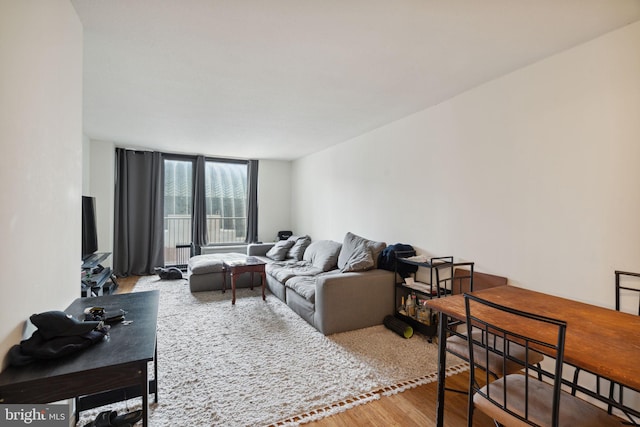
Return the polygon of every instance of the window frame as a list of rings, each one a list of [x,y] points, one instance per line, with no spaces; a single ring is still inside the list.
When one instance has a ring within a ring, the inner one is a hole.
[[[163,180],[162,185],[164,195],[165,162],[166,160],[183,161],[190,161],[192,164],[192,204],[195,197],[196,163],[198,156],[200,155],[168,153],[163,153],[163,159],[162,168],[163,166],[162,177]],[[246,174],[247,182],[247,189],[246,194],[247,206],[250,202],[250,188],[249,176],[250,160],[246,159],[236,159],[219,157],[203,156],[206,164],[206,162],[228,163],[245,165],[247,168]],[[247,243],[243,241],[244,242],[237,242],[207,243],[207,247],[218,247],[233,246]],[[249,212],[247,209],[245,222],[250,223]],[[193,228],[193,219],[194,213],[192,208],[191,216],[192,226]],[[204,215],[206,215],[206,203]],[[190,238],[191,244],[193,244],[191,236]],[[257,203],[257,199],[253,202]]]

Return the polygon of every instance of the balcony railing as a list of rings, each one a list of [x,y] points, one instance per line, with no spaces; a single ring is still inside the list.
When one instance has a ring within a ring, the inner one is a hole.
[[[207,215],[207,238],[209,244],[219,244],[244,242],[246,238],[246,217],[223,217],[215,215]],[[176,265],[177,261],[176,246],[183,245],[191,243],[191,215],[172,215],[164,218],[164,247],[165,265]]]

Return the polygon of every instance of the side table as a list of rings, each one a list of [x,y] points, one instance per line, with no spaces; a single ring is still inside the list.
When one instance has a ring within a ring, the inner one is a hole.
[[[236,295],[236,276],[245,273],[251,273],[251,289],[253,289],[253,279],[254,273],[259,273],[261,276],[262,298],[266,300],[265,294],[266,280],[265,267],[266,263],[254,257],[249,257],[245,260],[241,261],[224,261],[223,264],[224,268],[223,283],[223,293],[226,289],[226,272],[230,272],[232,292],[232,305],[235,305]]]
[[[76,354],[45,361],[36,361],[25,367],[10,366],[0,373],[0,404],[41,404],[76,398],[78,412],[138,396],[142,396],[143,426],[149,426],[148,417],[149,393],[155,393],[155,402],[158,401],[156,332],[159,301],[159,290],[76,299],[64,312],[82,320],[86,307],[103,306],[107,312],[122,309],[127,312],[126,318],[133,322],[127,325],[120,323],[112,325],[108,339],[95,344]],[[154,362],[154,380],[148,377],[148,362]]]

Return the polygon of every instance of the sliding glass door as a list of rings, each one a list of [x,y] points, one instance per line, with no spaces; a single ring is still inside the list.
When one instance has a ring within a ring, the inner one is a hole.
[[[164,257],[166,266],[185,265],[184,258],[189,256],[192,231],[193,197],[193,160],[184,160],[164,159]]]
[[[248,210],[248,161],[205,159],[204,176],[204,186],[200,189],[195,185],[196,159],[191,157],[165,157],[164,165],[164,253],[166,266],[184,266],[188,260],[193,233],[192,228],[195,218],[206,217],[207,244],[212,245],[245,242],[247,232]],[[194,191],[204,191],[204,212],[194,212]]]

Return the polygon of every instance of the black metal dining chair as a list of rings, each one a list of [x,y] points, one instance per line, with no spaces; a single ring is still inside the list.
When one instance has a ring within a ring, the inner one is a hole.
[[[637,299],[638,309],[636,314],[640,316],[640,273],[617,270],[615,270],[615,305],[616,311],[628,311],[622,309],[622,299]],[[624,387],[612,382],[610,385],[610,391],[609,398],[612,400],[616,400],[624,408]],[[628,417],[629,421],[624,423],[628,425],[639,425],[632,417]],[[619,391],[617,398],[615,395],[615,386],[618,385]],[[608,408],[609,413],[613,412],[610,404]],[[631,307],[631,305],[625,305],[625,306]]]
[[[615,302],[617,311],[621,311],[621,301],[623,296],[627,296],[637,298],[638,304],[638,310],[636,314],[640,316],[640,273],[629,272],[625,271],[615,270],[615,295],[616,299]],[[631,279],[626,282],[622,280],[624,278]]]
[[[472,427],[474,410],[479,410],[495,420],[497,424],[508,426],[599,426],[621,425],[621,420],[609,414],[604,410],[561,390],[566,328],[566,322],[506,307],[465,293],[466,320],[468,335],[472,337],[472,329],[477,329],[486,334],[492,334],[502,339],[500,347],[487,346],[480,341],[469,341],[470,369],[470,391],[468,406],[468,426]],[[508,375],[491,382],[486,372],[482,386],[476,376],[476,368],[479,358],[489,359],[491,353],[502,359],[503,364],[514,362],[521,363],[523,367],[522,372]],[[542,353],[553,360],[553,372],[542,371],[525,356],[524,360],[515,360],[509,351],[509,347],[515,344]],[[548,377],[548,381],[541,380],[536,376],[542,374]]]
[[[510,351],[512,359],[503,365],[501,358],[493,353],[488,353],[488,359],[481,358],[476,361],[478,366],[489,373],[493,379],[497,379],[507,374],[520,371],[524,366],[517,361],[525,359],[525,354],[533,364],[543,361],[543,356],[539,353],[532,350],[527,351],[521,346],[515,344],[510,346]],[[507,278],[460,268],[455,268],[451,289],[453,294],[461,294],[494,287],[507,285]],[[449,335],[446,342],[446,351],[465,361],[469,362],[469,356],[467,332],[463,322],[453,320],[446,325]],[[479,330],[473,330],[473,339],[494,348],[503,346],[501,338],[489,333],[485,334]],[[447,388],[447,390],[466,394],[468,391]]]
[[[640,316],[640,273],[617,270],[615,270],[615,307],[616,311],[621,311],[630,312],[632,307],[635,314]],[[609,390],[608,398],[610,402],[607,407],[608,413],[611,414],[613,409],[613,403],[617,403],[619,407],[624,408],[624,388],[615,382],[606,381],[599,376],[595,376],[595,385],[597,394],[602,395],[603,382],[605,387],[608,382]],[[583,371],[576,367],[573,375],[572,394],[576,395],[577,386],[579,382],[580,375]],[[628,419],[624,424],[636,426],[640,423],[622,409]],[[635,313],[635,303],[625,303],[623,308],[623,301],[632,301],[636,298],[638,309]],[[616,387],[619,390],[617,397],[615,391]]]

